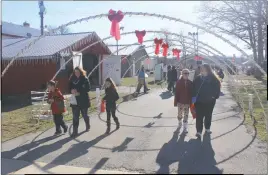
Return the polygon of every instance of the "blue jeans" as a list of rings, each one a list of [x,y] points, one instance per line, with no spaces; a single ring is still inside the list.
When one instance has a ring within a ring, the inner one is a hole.
[[[87,129],[91,128],[90,127],[90,124],[89,117],[87,113],[88,113],[88,108],[81,109],[81,108],[77,106],[73,106],[72,108],[73,118],[73,131],[76,133],[78,133],[79,120],[80,112],[82,113],[82,116],[85,122],[86,128]]]

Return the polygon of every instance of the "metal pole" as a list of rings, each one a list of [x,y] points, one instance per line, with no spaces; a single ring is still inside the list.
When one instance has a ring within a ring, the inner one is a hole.
[[[118,40],[116,40],[116,53],[118,56]]]
[[[44,13],[42,12],[40,12],[41,24],[40,29],[41,27],[41,35],[43,35],[44,29],[44,23],[43,25],[44,19]]]
[[[196,32],[197,42],[197,56],[198,54],[198,44],[199,38],[198,27],[197,30],[197,34]]]

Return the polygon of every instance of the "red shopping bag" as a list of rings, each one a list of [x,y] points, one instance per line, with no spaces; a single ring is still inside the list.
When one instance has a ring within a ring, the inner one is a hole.
[[[195,105],[193,104],[190,105],[190,110],[193,117],[194,120],[196,117],[196,112]]]
[[[101,105],[101,112],[105,112],[106,106],[105,107],[105,102],[106,101],[102,100]]]

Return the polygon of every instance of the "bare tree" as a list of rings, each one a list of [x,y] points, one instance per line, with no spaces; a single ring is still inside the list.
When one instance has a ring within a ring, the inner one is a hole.
[[[199,11],[201,14],[201,19],[205,26],[216,32],[229,35],[239,39],[245,43],[246,48],[252,49],[254,60],[260,65],[264,59],[263,52],[265,48],[264,43],[265,41],[263,37],[267,35],[265,30],[266,24],[266,7],[267,3],[263,0],[256,0],[254,1],[224,1],[212,3],[210,2],[203,2]]]
[[[66,34],[70,33],[70,29],[67,27],[63,27],[56,31],[52,31],[52,29],[57,28],[53,26],[45,26],[45,27],[48,33],[49,32],[51,34]]]

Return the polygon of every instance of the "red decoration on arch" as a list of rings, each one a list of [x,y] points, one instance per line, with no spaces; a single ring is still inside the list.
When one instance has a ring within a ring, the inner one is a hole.
[[[136,30],[135,32],[138,39],[138,41],[141,45],[143,42],[143,38],[146,34],[146,31],[145,30],[141,31]]]
[[[162,45],[163,40],[161,39],[155,38],[154,41],[155,45],[156,43],[155,54],[158,55],[159,54],[160,48],[161,43]]]
[[[163,43],[165,44],[162,44],[163,52],[163,56],[166,57],[167,55],[167,53],[169,46],[167,43]]]
[[[177,58],[177,60],[180,60],[180,56],[181,50],[180,50],[176,48],[174,49],[175,48],[172,49],[173,55],[174,56],[178,57]]]
[[[124,16],[123,12],[119,10],[118,12],[117,10],[117,12],[111,9],[110,11],[109,9],[108,18],[112,23],[110,31],[111,36],[114,36],[116,40],[120,40],[120,30],[119,23],[124,17]]]

